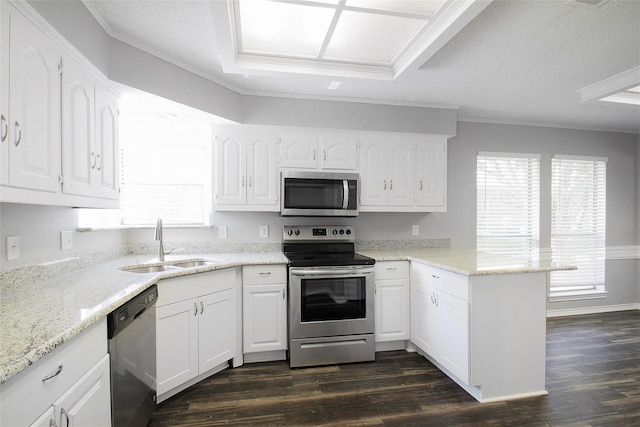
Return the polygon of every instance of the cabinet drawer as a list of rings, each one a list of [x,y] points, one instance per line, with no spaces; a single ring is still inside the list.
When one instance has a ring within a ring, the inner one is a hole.
[[[282,265],[255,265],[251,266],[243,266],[243,285],[275,284],[280,284],[287,283],[286,270],[286,266]]]
[[[375,280],[396,279],[409,278],[409,261],[382,261],[380,262],[376,262],[375,267]]]
[[[186,276],[177,277],[168,279],[163,279],[158,282],[158,295],[157,306],[161,306],[198,297],[202,295],[218,292],[236,287],[236,268],[228,268],[209,272],[197,273]]]
[[[0,425],[10,426],[17,425],[29,425],[79,380],[107,354],[107,336],[106,319],[103,319],[47,355],[19,374],[0,386],[0,398],[2,402]],[[55,377],[43,382],[44,378],[57,372],[61,365],[62,369]]]
[[[469,281],[467,276],[430,266],[412,263],[411,272],[412,279],[428,285],[438,290],[449,294],[465,301],[469,301]]]

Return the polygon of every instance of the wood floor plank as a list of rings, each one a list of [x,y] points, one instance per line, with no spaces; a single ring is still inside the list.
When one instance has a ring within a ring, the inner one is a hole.
[[[547,319],[547,374],[546,385],[549,395],[481,405],[425,359],[417,354],[401,351],[378,353],[374,362],[308,368],[290,369],[286,361],[249,364],[219,373],[158,405],[148,427],[237,425],[246,426],[479,426],[640,426],[640,310],[623,312]]]

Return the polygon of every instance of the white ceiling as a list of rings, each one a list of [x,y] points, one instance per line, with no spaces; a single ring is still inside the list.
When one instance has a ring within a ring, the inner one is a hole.
[[[640,107],[599,101],[580,102],[579,90],[603,80],[640,66],[640,0],[609,0],[595,9],[564,0],[495,0],[483,10],[437,51],[430,52],[424,63],[414,63],[395,78],[386,80],[330,75],[268,71],[255,72],[239,67],[223,67],[225,52],[229,47],[220,23],[229,18],[220,16],[220,2],[168,0],[158,1],[134,1],[82,0],[89,10],[112,37],[139,48],[242,94],[378,103],[395,105],[459,107],[459,119],[505,123],[522,123],[640,133]],[[336,89],[327,89],[335,81],[341,82]],[[640,68],[636,68],[637,79],[640,83]],[[363,51],[371,51],[371,46],[364,46]]]

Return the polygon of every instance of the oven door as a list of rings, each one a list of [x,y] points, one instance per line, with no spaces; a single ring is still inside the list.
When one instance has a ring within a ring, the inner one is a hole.
[[[374,333],[374,284],[373,280],[374,268],[370,266],[330,266],[326,267],[289,267],[289,330],[290,338],[306,338]]]

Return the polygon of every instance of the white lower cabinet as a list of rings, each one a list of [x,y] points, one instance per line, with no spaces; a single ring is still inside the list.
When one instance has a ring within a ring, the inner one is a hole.
[[[410,336],[410,294],[409,261],[378,261],[375,265],[375,343],[383,342],[408,340]]]
[[[0,399],[2,406],[0,413],[0,425],[7,426],[106,426],[111,426],[111,411],[109,361],[107,350],[107,337],[106,318],[78,335],[0,386]]]
[[[227,269],[162,280],[158,284],[158,299],[156,311],[157,341],[157,391],[160,401],[182,390],[182,386],[197,378],[214,373],[214,369],[219,367],[235,357],[237,353],[236,336],[236,294],[237,282],[235,269]]]
[[[282,265],[257,265],[243,267],[243,353],[273,352],[287,350],[288,345],[287,338],[287,292],[286,267]],[[245,361],[249,359],[245,355]]]
[[[412,263],[412,270],[412,334],[412,342],[463,381],[468,382],[469,378],[469,327],[468,288],[467,277],[427,266]]]

